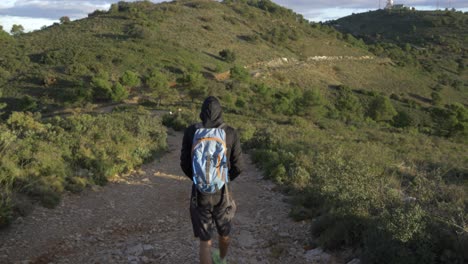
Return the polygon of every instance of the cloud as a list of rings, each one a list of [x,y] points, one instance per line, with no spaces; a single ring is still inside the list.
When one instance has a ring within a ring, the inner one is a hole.
[[[32,31],[40,28],[43,26],[47,26],[51,25],[56,22],[58,22],[58,20],[54,20],[42,18],[30,18],[11,16],[4,16],[0,15],[1,26],[3,26],[4,31],[5,31],[9,32],[11,29],[13,24],[21,24],[24,28],[26,32]]]
[[[84,17],[89,13],[97,9],[108,9],[112,1],[95,0],[93,1],[63,0],[64,1],[50,0],[46,1],[34,0],[17,0],[15,1],[9,1],[8,5],[5,7],[0,6],[0,15],[15,16],[33,18],[38,18],[57,19],[63,16],[68,16],[75,19]]]

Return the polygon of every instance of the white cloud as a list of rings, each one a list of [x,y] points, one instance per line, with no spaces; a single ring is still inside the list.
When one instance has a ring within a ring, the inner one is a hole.
[[[0,2],[0,9],[5,8],[13,7],[16,1],[17,0],[2,0],[4,1]]]
[[[0,23],[3,27],[4,30],[8,32],[11,30],[13,24],[21,24],[24,28],[26,32],[32,31],[40,28],[43,26],[47,26],[51,25],[55,22],[58,22],[58,20],[54,20],[42,18],[30,18],[11,16],[4,16],[0,15]]]

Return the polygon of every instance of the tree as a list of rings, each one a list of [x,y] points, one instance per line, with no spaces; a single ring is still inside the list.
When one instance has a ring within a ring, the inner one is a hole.
[[[336,107],[341,113],[344,118],[344,119],[348,120],[356,118],[360,118],[362,115],[362,106],[359,100],[353,93],[351,89],[345,86],[340,86],[339,89],[338,96],[336,102]]]
[[[20,108],[23,112],[30,111],[35,111],[37,108],[38,107],[37,102],[34,98],[28,95],[26,95],[20,100],[19,104]]]
[[[458,135],[462,136],[466,139],[468,132],[468,111],[462,104],[458,103],[448,105],[444,108],[435,107],[431,109],[431,115],[433,119],[435,124],[434,129],[437,135],[450,137]]]
[[[0,27],[0,39],[4,38],[8,38],[9,36],[10,35],[6,32],[5,32],[3,27],[1,25]]]
[[[432,104],[435,105],[440,105],[442,101],[442,98],[439,92],[432,92],[431,94]]]
[[[19,35],[23,33],[24,33],[24,27],[22,25],[14,24],[11,29],[10,33],[15,36]]]
[[[314,112],[314,114],[319,114],[323,111],[324,99],[322,95],[318,89],[311,89],[304,91],[301,96],[298,96],[295,101],[296,109],[297,114],[301,115],[308,114]]]
[[[393,125],[396,127],[402,128],[411,126],[414,122],[411,116],[405,111],[399,111],[397,115],[393,118]]]
[[[154,96],[158,98],[158,106],[162,101],[163,100],[168,98],[172,95],[172,91],[169,86],[169,83],[166,76],[157,70],[153,70],[147,78],[146,81],[147,86],[149,87],[152,92]]]
[[[67,16],[63,16],[59,19],[61,24],[67,24],[71,22],[70,18]]]
[[[189,90],[189,96],[191,97],[192,101],[192,103],[195,99],[204,97],[205,96],[207,92],[207,88],[205,84],[205,81],[203,77],[200,73],[197,73],[193,72],[195,73],[190,73],[186,76],[185,80]]]
[[[115,102],[119,102],[127,98],[128,98],[129,93],[127,89],[121,84],[117,82],[114,85],[112,88],[111,99]]]
[[[369,111],[371,118],[375,120],[376,121],[391,121],[398,114],[395,109],[389,98],[385,96],[377,96],[373,101],[371,104]]]
[[[99,77],[93,77],[91,81],[91,85],[93,89],[93,95],[94,99],[101,100],[107,100],[111,99],[112,93],[112,84],[106,79]]]
[[[231,63],[235,61],[236,59],[236,53],[235,55],[234,51],[227,49],[223,49],[223,50],[219,52],[219,54],[223,59],[225,61],[229,63]]]
[[[139,86],[141,83],[141,81],[138,75],[135,73],[131,71],[125,71],[122,77],[121,78],[121,83],[125,86],[131,87],[131,88]]]

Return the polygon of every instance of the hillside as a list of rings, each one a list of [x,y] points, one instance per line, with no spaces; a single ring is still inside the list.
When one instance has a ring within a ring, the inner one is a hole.
[[[13,38],[4,35],[1,41],[16,42],[16,55],[2,63],[3,82],[8,81],[3,87],[4,101],[9,104],[10,109],[51,110],[65,106],[80,106],[87,102],[99,102],[110,100],[110,96],[104,96],[98,91],[100,86],[104,86],[104,90],[110,90],[121,78],[125,71],[131,70],[142,80],[147,80],[154,70],[159,71],[171,82],[182,84],[187,74],[193,72],[200,73],[209,79],[213,74],[226,71],[235,65],[244,66],[279,58],[294,59],[304,61],[313,56],[369,56],[368,48],[354,39],[344,39],[332,29],[315,24],[310,24],[299,15],[269,2],[245,1],[176,1],[168,3],[156,4],[145,2],[114,4],[108,12],[96,11],[83,20],[54,25],[32,33],[20,34]],[[329,85],[347,85],[355,88],[393,93],[407,93],[416,94],[424,98],[430,98],[430,87],[435,82],[433,77],[413,67],[394,67],[392,62],[366,61],[320,63],[311,69],[297,68],[291,73],[271,79],[276,83],[291,79],[292,84],[298,83],[304,88],[314,86],[326,90]],[[139,85],[123,84],[134,95],[141,95],[149,85],[144,82]],[[225,49],[232,50],[236,56],[235,61],[226,61],[219,57],[219,52]],[[294,76],[303,76],[302,80],[295,80]],[[93,82],[94,76],[100,79]],[[34,96],[25,99],[24,95]],[[8,55],[13,52],[4,50]]]
[[[370,50],[377,55],[389,56],[402,64],[413,64],[430,74],[437,80],[438,84],[433,87],[436,92],[440,92],[442,97],[454,99],[462,95],[462,102],[466,103],[468,99],[468,72],[467,68],[468,62],[468,14],[460,11],[420,11],[405,9],[403,10],[379,10],[353,15],[339,19],[329,24],[344,34],[351,34],[357,38],[361,38],[371,46]],[[397,48],[401,48],[398,53]]]

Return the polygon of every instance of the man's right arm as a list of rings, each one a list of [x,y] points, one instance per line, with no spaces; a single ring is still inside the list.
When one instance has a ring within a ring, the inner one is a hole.
[[[193,177],[192,166],[191,154],[192,150],[192,144],[194,131],[192,125],[185,130],[183,139],[180,160],[180,165],[183,171],[187,177],[191,180],[193,180],[192,177]]]
[[[244,165],[243,162],[242,152],[239,135],[238,134],[236,130],[233,130],[233,143],[230,158],[230,166],[229,175],[230,181],[232,181],[236,178],[242,173]]]

